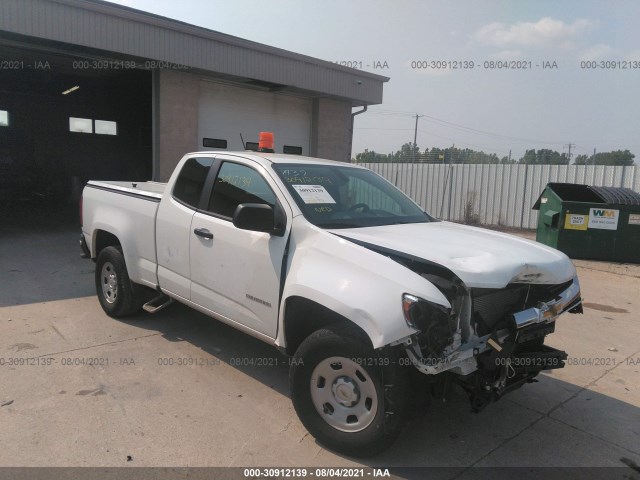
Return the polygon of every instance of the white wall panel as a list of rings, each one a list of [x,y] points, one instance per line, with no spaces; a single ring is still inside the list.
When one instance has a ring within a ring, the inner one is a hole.
[[[456,164],[452,165],[396,163],[371,163],[362,164],[388,179],[434,216],[453,221],[464,221],[465,205],[475,195],[474,213],[480,216],[481,223],[489,225],[499,225],[511,227],[536,228],[538,212],[531,208],[547,184],[551,182],[578,183],[597,186],[626,187],[640,192],[640,166],[564,165],[500,165]]]
[[[276,152],[281,153],[284,145],[302,147],[302,155],[309,155],[312,117],[312,99],[238,87],[220,83],[202,80],[200,86],[198,121],[198,149],[207,150],[202,144],[203,138],[223,139],[228,141],[227,151],[243,150],[240,136],[241,132],[245,142],[258,142],[258,135],[260,131],[274,132]]]

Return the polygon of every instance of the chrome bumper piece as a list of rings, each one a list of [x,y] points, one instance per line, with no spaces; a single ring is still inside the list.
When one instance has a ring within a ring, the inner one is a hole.
[[[570,287],[561,293],[557,299],[544,303],[542,302],[536,307],[515,313],[512,316],[515,325],[518,330],[542,323],[548,323],[554,321],[560,314],[581,304],[580,291],[580,286],[577,277],[574,277],[573,282]]]
[[[417,344],[413,342],[408,338],[403,341],[407,355],[413,365],[422,373],[428,375],[434,375],[446,371],[450,371],[459,375],[467,375],[477,370],[476,356],[491,348],[488,343],[491,335],[487,335],[477,338],[459,348],[444,358],[436,359],[424,358]],[[581,306],[580,285],[576,275],[569,287],[561,293],[554,300],[547,302],[542,302],[536,307],[512,314],[512,318],[517,331],[540,324],[546,324],[554,322],[559,315],[565,312]],[[500,343],[511,333],[505,329],[498,332],[497,336]]]

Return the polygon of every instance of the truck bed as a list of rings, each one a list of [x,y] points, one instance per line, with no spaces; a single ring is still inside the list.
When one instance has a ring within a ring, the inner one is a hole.
[[[95,258],[98,252],[101,232],[108,232],[119,239],[131,280],[153,288],[157,287],[157,264],[155,242],[155,218],[159,203],[167,184],[155,182],[97,181],[89,181],[83,192],[83,234],[92,257]]]
[[[154,198],[161,199],[167,184],[163,183],[150,181],[144,182],[114,181],[89,181],[88,184],[89,185],[102,189],[110,190],[125,193],[152,197]]]

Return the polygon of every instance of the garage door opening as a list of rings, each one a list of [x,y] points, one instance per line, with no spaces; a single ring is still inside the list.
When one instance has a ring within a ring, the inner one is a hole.
[[[3,223],[78,222],[77,203],[84,183],[90,179],[143,181],[152,178],[152,81],[150,72],[136,68],[134,63],[65,56],[10,46],[0,46],[0,58],[11,59],[2,73],[0,88],[0,213]]]

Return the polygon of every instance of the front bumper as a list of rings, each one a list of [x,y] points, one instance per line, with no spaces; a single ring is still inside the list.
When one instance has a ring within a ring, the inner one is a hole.
[[[461,345],[451,353],[440,358],[427,358],[423,356],[418,345],[410,339],[405,340],[405,349],[408,357],[415,367],[422,373],[428,375],[434,375],[447,371],[463,376],[471,374],[478,369],[480,355],[493,350],[501,352],[504,343],[517,344],[543,337],[554,330],[556,320],[558,316],[568,311],[575,313],[582,313],[582,304],[579,281],[575,276],[571,284],[554,299],[547,302],[541,302],[535,307],[511,314],[511,328],[501,330],[495,333],[473,338],[469,341]],[[550,366],[538,369],[555,368],[560,368],[564,367],[564,362],[557,362],[559,366],[554,367]],[[538,364],[547,365],[545,361],[538,359]]]

